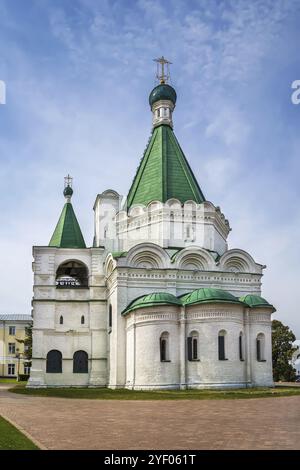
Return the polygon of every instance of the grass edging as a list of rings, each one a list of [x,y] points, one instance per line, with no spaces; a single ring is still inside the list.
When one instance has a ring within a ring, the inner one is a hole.
[[[16,423],[6,416],[2,414],[0,416],[0,428],[3,432],[0,432],[0,450],[34,450],[47,449],[35,439],[26,431]]]
[[[74,399],[130,400],[181,400],[226,399],[245,399],[279,397],[300,395],[300,389],[291,387],[281,388],[257,388],[217,390],[210,390],[206,389],[200,390],[166,390],[144,391],[136,391],[125,389],[118,389],[114,390],[106,388],[54,388],[26,389],[24,384],[20,384],[15,387],[9,389],[10,393],[23,394],[28,396],[51,397]]]

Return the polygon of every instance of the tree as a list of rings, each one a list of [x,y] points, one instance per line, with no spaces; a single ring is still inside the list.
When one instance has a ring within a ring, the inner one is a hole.
[[[292,344],[296,339],[295,335],[289,327],[285,325],[281,322],[277,320],[272,320],[272,351],[273,373],[273,377],[275,382],[280,381],[295,381],[296,377],[295,371],[291,363],[292,355],[297,349]]]
[[[25,339],[23,340],[16,340],[20,343],[24,344],[24,352],[23,354],[25,359],[31,360],[32,356],[32,330],[33,326],[31,325],[25,327]]]

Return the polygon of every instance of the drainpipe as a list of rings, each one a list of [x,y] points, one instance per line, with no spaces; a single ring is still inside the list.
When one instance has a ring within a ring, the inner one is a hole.
[[[183,306],[181,307],[179,323],[180,327],[179,333],[180,335],[179,341],[180,349],[179,353],[180,369],[180,389],[186,389],[186,320],[185,307]]]

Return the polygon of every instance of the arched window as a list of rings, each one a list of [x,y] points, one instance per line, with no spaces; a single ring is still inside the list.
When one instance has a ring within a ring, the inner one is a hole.
[[[85,323],[85,318],[83,314],[81,317],[81,325],[84,325]]]
[[[256,349],[257,361],[265,361],[265,337],[263,333],[261,333],[257,335],[256,342]]]
[[[88,354],[84,351],[76,351],[73,356],[73,373],[88,373]]]
[[[219,360],[227,360],[226,357],[226,332],[225,330],[221,330],[218,335],[218,356]]]
[[[63,322],[63,316],[61,315],[59,320],[59,324],[61,324],[62,326]]]
[[[71,261],[61,264],[58,268],[56,274],[56,288],[79,288],[88,287],[88,270],[84,264],[78,261]]]
[[[169,356],[169,333],[167,332],[165,332],[161,334],[160,339],[160,358],[161,362],[166,362],[170,361]]]
[[[240,332],[239,339],[239,357],[240,361],[243,361],[244,359],[244,352],[243,347],[244,349],[243,340],[243,334],[244,333]]]
[[[110,328],[112,328],[112,306],[110,303],[109,307],[108,322],[109,329]]]
[[[52,350],[48,352],[46,360],[46,373],[62,373],[62,355],[60,351],[56,350]]]
[[[191,361],[195,361],[199,360],[198,353],[199,355],[198,348],[198,332],[194,331],[193,332],[192,331],[187,339],[188,353],[188,360]]]

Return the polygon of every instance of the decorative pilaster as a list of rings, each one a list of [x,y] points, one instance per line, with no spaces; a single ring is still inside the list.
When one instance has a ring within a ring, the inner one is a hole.
[[[252,378],[251,361],[252,361],[251,352],[250,330],[250,328],[249,309],[247,308],[245,312],[245,350],[246,352],[245,357],[246,365],[245,363],[246,369],[246,380],[247,386],[251,386],[252,382]]]

